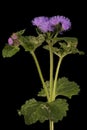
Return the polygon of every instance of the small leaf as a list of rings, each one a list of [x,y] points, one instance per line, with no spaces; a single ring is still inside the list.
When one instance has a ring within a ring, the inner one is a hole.
[[[60,78],[57,83],[56,94],[56,96],[60,95],[65,96],[69,98],[70,98],[74,95],[77,95],[78,94],[80,90],[79,85],[76,85],[78,84],[73,81],[70,81],[65,77],[61,78]]]
[[[71,44],[76,47],[77,47],[78,41],[78,39],[74,37],[58,37],[58,41],[64,41],[69,44]]]
[[[65,99],[58,99],[53,102],[49,103],[48,102],[44,102],[36,101],[35,99],[31,99],[27,101],[26,101],[24,105],[22,105],[21,110],[18,110],[18,114],[21,115],[25,116],[24,117],[25,123],[28,125],[35,123],[38,121],[42,122],[42,123],[46,120],[51,120],[55,122],[56,122],[63,119],[63,117],[67,116],[66,115],[66,111],[68,110],[68,105]]]
[[[39,93],[38,91],[38,96],[45,97],[46,97],[46,95],[44,90],[43,87]]]
[[[2,51],[2,55],[4,58],[9,57],[11,57],[17,53],[20,49],[18,46],[11,46],[7,44],[6,44]]]
[[[42,88],[40,92],[38,92],[38,96],[45,97],[46,97],[46,94],[43,88]],[[45,84],[48,90],[49,95],[50,95],[50,91],[49,88],[50,84],[49,81],[46,81]]]
[[[29,36],[21,36],[20,38],[20,42],[21,46],[26,50],[24,51],[32,51],[34,49],[34,45],[29,41]]]
[[[21,30],[15,33],[18,35],[19,36],[20,36],[24,34],[25,30],[24,28],[23,30]]]
[[[27,51],[35,51],[44,41],[44,36],[40,34],[38,37],[32,36],[20,36],[19,38],[21,42],[21,46],[23,46],[26,52]]]
[[[59,50],[60,49],[61,50],[62,48],[63,51],[62,55],[65,55],[63,56],[70,54],[74,54],[78,53],[78,54],[82,55],[85,53],[82,51],[80,51],[77,49],[78,39],[73,37],[60,37],[59,39],[58,37],[58,42],[60,46]],[[61,43],[61,41],[62,41],[62,42]]]
[[[46,45],[42,47],[45,48],[43,49],[50,50],[49,47],[49,45]]]

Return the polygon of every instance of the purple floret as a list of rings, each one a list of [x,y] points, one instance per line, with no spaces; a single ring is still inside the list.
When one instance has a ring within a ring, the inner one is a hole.
[[[41,31],[45,33],[49,31],[52,31],[52,27],[50,25],[49,18],[48,17],[40,16],[42,17],[37,17],[33,19],[35,20],[32,20],[32,24],[38,27]]]
[[[32,20],[32,24],[38,27],[42,25],[43,23],[48,21],[48,17],[42,16],[38,17],[37,17]]]
[[[40,25],[38,28],[44,33],[45,33],[49,31],[53,31],[53,27],[51,26],[49,21],[45,21],[44,24]]]
[[[11,45],[13,44],[13,40],[10,36],[8,39],[8,44]]]

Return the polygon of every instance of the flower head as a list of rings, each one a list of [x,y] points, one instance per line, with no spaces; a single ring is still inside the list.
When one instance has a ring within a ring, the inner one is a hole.
[[[37,17],[32,20],[32,24],[38,27],[42,25],[43,23],[48,21],[48,17],[42,16],[38,17]]]
[[[37,17],[32,20],[32,24],[35,26],[36,26],[44,33],[48,32],[49,31],[54,31],[56,26],[56,25],[61,24],[61,29],[62,27],[61,31],[65,31],[69,29],[71,27],[71,23],[69,19],[63,16],[54,16],[50,18],[43,16],[39,17]]]
[[[40,25],[39,28],[43,33],[45,33],[49,31],[53,31],[53,27],[51,26],[49,21],[45,21],[44,24]]]
[[[37,17],[33,19],[35,20],[32,20],[32,24],[38,27],[41,31],[45,33],[49,31],[52,31],[53,30],[50,24],[49,19],[48,17],[42,16],[41,17]]]
[[[50,24],[53,26],[55,26],[59,24],[59,22],[62,26],[62,30],[66,31],[67,30],[71,27],[71,23],[69,19],[63,16],[54,16],[50,18]]]
[[[11,45],[13,44],[13,40],[10,36],[8,39],[8,44]]]

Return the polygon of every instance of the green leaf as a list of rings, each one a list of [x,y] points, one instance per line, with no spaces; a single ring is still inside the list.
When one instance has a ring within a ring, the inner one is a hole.
[[[65,96],[69,98],[70,98],[74,95],[78,95],[78,94],[80,91],[79,85],[73,81],[69,81],[68,78],[64,77],[60,78],[59,79],[57,82],[56,93],[56,97],[60,95]],[[44,89],[42,88],[40,92],[39,91],[38,96],[45,97],[46,97],[46,95]],[[48,86],[50,86],[49,81],[45,81],[47,82],[47,85],[46,85],[48,89],[48,93],[50,91],[50,87]]]
[[[38,101],[38,103],[35,99],[31,99],[27,101],[26,101],[24,105],[23,104],[20,110],[18,110],[18,114],[21,115],[25,116],[24,117],[25,123],[28,125],[35,123],[38,121],[40,121],[42,123],[46,120],[51,120],[55,122],[56,122],[63,119],[64,116],[66,116],[66,112],[68,109],[68,105],[65,99],[58,99],[53,102],[50,103],[46,102],[42,102]]]
[[[24,115],[25,124],[29,125],[34,123],[38,121],[39,120],[41,122],[43,122],[48,119],[47,118],[45,115],[46,115],[43,108],[44,104],[43,102],[38,102],[34,99],[29,99],[31,100],[26,101],[24,105],[23,104],[20,111],[18,111],[19,115]]]
[[[78,94],[80,91],[79,85],[76,85],[78,84],[73,81],[69,81],[68,78],[64,77],[63,77],[59,79],[57,83],[56,92],[56,96],[60,95],[65,96],[69,98],[70,98],[74,95],[78,95]]]
[[[34,45],[30,42],[29,37],[30,36],[21,36],[20,38],[20,42],[21,46],[26,50],[24,51],[32,51],[34,49]]]
[[[58,41],[65,41],[70,44],[73,44],[73,46],[77,46],[78,42],[78,39],[74,37],[58,37]]]
[[[50,107],[49,111],[50,115],[49,113],[49,120],[51,120],[55,122],[57,122],[61,120],[66,116],[67,116],[68,104],[66,100],[64,99],[57,99],[53,102],[49,103],[49,109]]]
[[[72,54],[76,54],[77,53],[81,55],[85,54],[84,53],[83,51],[80,51],[77,49],[78,39],[74,37],[60,37],[59,36],[58,41],[60,45],[60,50],[61,48],[64,52],[63,55]],[[64,42],[61,42],[62,41]]]
[[[40,35],[36,37],[34,36],[20,36],[19,38],[21,42],[21,46],[23,46],[26,52],[27,51],[35,51],[44,41],[44,37],[41,33]]]
[[[53,53],[60,57],[62,56],[63,57],[69,54],[74,54],[78,53],[78,54],[82,55],[85,53],[83,51],[79,51],[77,48],[78,41],[77,38],[67,37],[58,37],[60,38],[56,38],[56,42],[53,42],[54,47],[53,45],[52,49]],[[43,48],[47,50],[49,50],[49,46],[47,45],[46,44]],[[54,44],[55,43],[57,44]]]
[[[51,47],[53,53],[59,56],[61,55],[61,51],[63,50],[61,50],[56,47]],[[49,51],[50,51],[49,46],[50,45],[46,45],[44,46],[43,47],[43,48]]]
[[[4,58],[9,57],[11,57],[17,53],[20,49],[18,46],[11,46],[7,44],[6,44],[2,51],[2,55]]]
[[[38,96],[45,97],[46,97],[46,95],[44,90],[43,87],[39,93],[38,91]]]

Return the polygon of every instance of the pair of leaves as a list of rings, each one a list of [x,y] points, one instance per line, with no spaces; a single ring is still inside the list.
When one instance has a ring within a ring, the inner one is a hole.
[[[69,81],[68,78],[64,77],[60,78],[59,78],[58,82],[57,80],[56,93],[56,97],[60,95],[63,96],[70,98],[74,95],[77,95],[79,93],[80,89],[79,90],[79,85],[73,81]],[[42,90],[38,93],[38,97],[39,96],[45,97],[46,95],[44,89],[40,89]],[[50,89],[48,85],[47,89],[48,87],[48,91],[49,93],[49,89]]]
[[[50,120],[55,122],[59,122],[57,121],[64,119],[62,118],[66,116],[66,113],[68,109],[68,104],[65,99],[58,99],[50,103],[46,102],[44,102],[36,101],[35,99],[31,99],[27,101],[26,101],[24,105],[22,105],[21,109],[18,111],[19,115],[23,115],[25,120],[25,124],[29,125],[34,123],[38,121],[40,121],[42,123],[46,120]]]
[[[55,38],[51,39],[53,40],[53,45],[55,45],[55,42],[58,46],[59,47],[52,46],[52,49],[53,53],[60,57],[63,56],[65,56],[69,54],[74,54],[79,53],[80,55],[85,53],[81,51],[80,52],[77,48],[77,44],[78,44],[77,38],[67,37],[57,37],[59,38]],[[49,46],[47,45],[43,47],[45,48],[43,49],[49,50]]]

